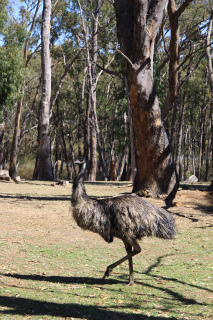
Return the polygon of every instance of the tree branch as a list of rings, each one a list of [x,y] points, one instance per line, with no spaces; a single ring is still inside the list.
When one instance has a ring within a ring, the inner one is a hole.
[[[118,51],[129,63],[132,67],[133,69],[134,67],[134,65],[131,61],[121,50],[117,49],[115,50]]]
[[[122,78],[122,76],[118,73],[104,68],[97,63],[97,67],[101,69],[103,71],[109,74],[119,77],[121,80]]]
[[[198,67],[202,59],[205,57],[206,53],[205,53],[201,55],[196,65],[195,66],[189,73],[180,83],[178,87],[178,92],[182,86],[185,82],[189,80],[190,76],[191,77]]]
[[[185,2],[180,6],[176,12],[176,15],[179,17],[184,11],[191,3],[192,2],[195,0],[185,0]]]
[[[41,1],[42,0],[38,0],[38,1],[35,13],[33,19],[30,30],[29,31],[28,36],[25,43],[24,52],[24,57],[26,61],[26,67],[29,61],[29,58],[27,56],[28,45],[31,34],[34,28],[37,15]]]
[[[65,79],[73,64],[77,59],[80,54],[84,49],[85,48],[81,48],[71,61],[67,67],[64,73],[61,78],[57,87],[54,95],[50,105],[50,118],[52,114],[52,112],[53,106],[54,106],[58,96],[60,92],[60,90]]]

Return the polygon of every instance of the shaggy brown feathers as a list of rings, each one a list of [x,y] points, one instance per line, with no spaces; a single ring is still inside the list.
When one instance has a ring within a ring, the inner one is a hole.
[[[157,207],[144,199],[134,195],[127,195],[102,199],[99,199],[88,197],[85,190],[83,177],[86,167],[86,163],[84,159],[78,160],[75,162],[80,165],[81,169],[79,173],[75,178],[73,184],[73,191],[71,200],[73,208],[73,216],[78,225],[83,229],[86,229],[99,234],[105,241],[109,243],[112,242],[114,237],[120,238],[124,242],[127,253],[125,257],[108,267],[105,273],[104,278],[108,276],[114,267],[128,259],[129,261],[130,278],[129,283],[130,285],[134,284],[132,262],[132,256],[139,253],[141,249],[139,245],[136,241],[141,239],[146,236],[155,236],[160,238],[169,239],[174,238],[176,232],[174,219],[170,213],[163,209]]]

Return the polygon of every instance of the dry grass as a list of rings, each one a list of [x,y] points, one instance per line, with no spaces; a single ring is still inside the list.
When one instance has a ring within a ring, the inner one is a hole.
[[[213,266],[212,258],[213,198],[209,193],[196,190],[191,191],[183,190],[179,191],[176,198],[177,206],[169,209],[175,216],[179,230],[176,240],[165,241],[158,239],[144,239],[141,243],[142,253],[133,259],[134,263],[136,285],[132,287],[123,286],[128,280],[128,267],[126,263],[115,269],[109,279],[105,280],[101,279],[107,265],[124,255],[124,249],[122,244],[118,239],[108,246],[98,235],[83,231],[77,227],[72,218],[70,200],[71,187],[53,187],[49,183],[30,181],[26,181],[19,184],[0,182],[0,194],[1,202],[0,247],[1,251],[0,262],[0,319],[123,319],[213,319],[213,284],[212,280]],[[105,196],[122,194],[131,191],[131,185],[126,183],[86,183],[88,195]],[[163,200],[151,200],[159,206],[164,206]]]

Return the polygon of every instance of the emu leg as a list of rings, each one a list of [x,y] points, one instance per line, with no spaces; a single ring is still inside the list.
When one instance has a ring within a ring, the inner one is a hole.
[[[129,265],[129,281],[128,286],[130,286],[134,284],[133,269],[133,267],[132,256],[128,259]],[[125,247],[127,254],[131,254],[132,250],[132,245],[128,243],[124,242]]]
[[[128,248],[129,252],[126,256],[114,263],[108,266],[103,277],[103,279],[104,279],[109,276],[111,272],[116,266],[120,265],[120,264],[128,259],[131,267],[130,272],[130,278],[129,285],[133,284],[134,280],[133,279],[133,273],[132,262],[132,258],[135,254],[136,255],[141,252],[141,249],[139,245],[136,241],[134,241],[130,244],[128,244]],[[133,251],[131,247],[131,253],[129,247],[131,246],[133,247]],[[133,282],[130,281],[132,280]],[[126,245],[125,246],[126,248]]]

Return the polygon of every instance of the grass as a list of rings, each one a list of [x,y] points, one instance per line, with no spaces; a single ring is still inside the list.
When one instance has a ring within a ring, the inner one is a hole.
[[[128,280],[128,265],[124,263],[115,269],[108,279],[101,280],[106,266],[124,256],[125,250],[120,240],[116,240],[108,246],[98,235],[79,229],[72,219],[70,209],[70,188],[60,187],[51,187],[50,183],[27,181],[21,184],[7,183],[0,183],[1,216],[0,233],[0,319],[92,319],[96,320],[122,319],[133,320],[146,319],[160,320],[169,319],[213,319],[213,288],[212,275],[213,271],[212,254],[212,232],[213,218],[211,213],[207,212],[196,211],[196,221],[192,219],[186,208],[171,208],[176,217],[179,231],[175,240],[169,241],[153,238],[145,238],[141,243],[142,253],[134,258],[134,272],[136,285],[129,287],[125,286]],[[132,186],[124,183],[116,184],[85,184],[90,195],[113,195],[130,191]]]

